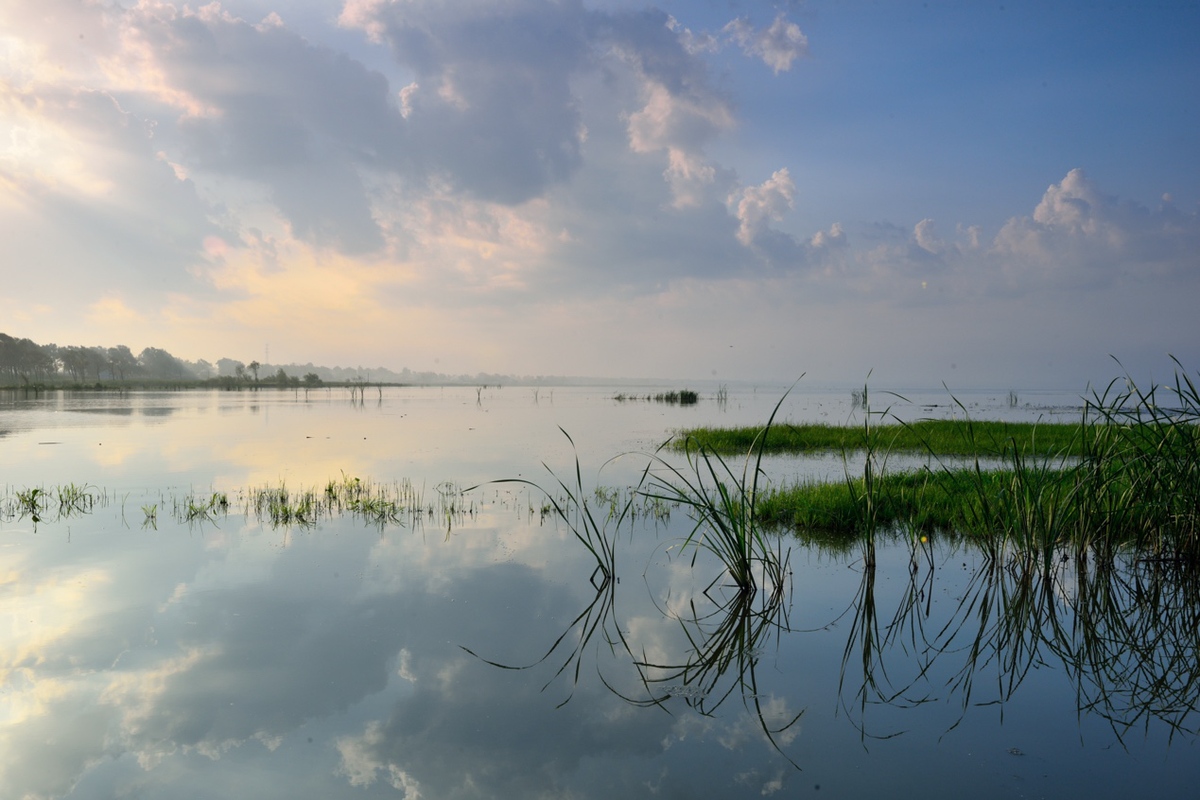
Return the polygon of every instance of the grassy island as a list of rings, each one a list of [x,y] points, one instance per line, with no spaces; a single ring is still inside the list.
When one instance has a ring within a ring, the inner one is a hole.
[[[861,426],[796,425],[778,424],[761,428],[683,430],[673,444],[694,459],[717,459],[738,451],[758,460],[763,453],[845,453],[847,470],[843,481],[779,486],[760,492],[754,503],[756,520],[815,536],[873,536],[879,531],[900,531],[912,536],[943,535],[966,537],[997,551],[1014,549],[1047,557],[1067,549],[1104,558],[1123,550],[1148,559],[1200,561],[1200,394],[1192,380],[1180,369],[1173,384],[1141,390],[1128,380],[1126,390],[1095,395],[1085,404],[1078,424],[984,422],[964,419],[903,422],[867,410]],[[914,471],[887,472],[888,454],[919,453],[931,456],[931,464]]]

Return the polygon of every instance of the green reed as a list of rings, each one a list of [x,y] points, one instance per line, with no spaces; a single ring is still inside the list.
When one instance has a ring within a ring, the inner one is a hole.
[[[686,466],[678,467],[661,456],[662,448],[651,456],[649,479],[639,490],[644,497],[680,506],[692,514],[695,523],[683,546],[694,545],[713,554],[720,560],[734,584],[742,591],[754,591],[757,586],[756,574],[761,574],[769,587],[782,586],[788,569],[781,539],[765,535],[758,513],[758,505],[766,477],[762,461],[776,415],[791,389],[775,405],[766,424],[752,440],[740,470],[735,470],[717,452],[688,437],[681,445],[686,457]]]
[[[636,493],[630,492],[618,511],[604,494],[594,495],[590,500],[584,486],[581,467],[574,441],[566,430],[560,427],[561,431],[576,452],[574,460],[574,480],[568,483],[543,462],[543,466],[551,476],[557,486],[557,492],[551,492],[532,480],[521,478],[509,478],[490,481],[489,484],[519,484],[535,489],[545,497],[544,510],[547,505],[553,510],[553,515],[562,521],[591,555],[595,562],[593,577],[599,576],[602,581],[615,580],[616,566],[616,541],[615,532],[631,514]],[[609,504],[609,512],[601,516],[599,508]],[[468,492],[480,487],[476,486],[463,491]],[[607,526],[613,522],[613,533]],[[599,500],[598,504],[593,504],[592,500]]]

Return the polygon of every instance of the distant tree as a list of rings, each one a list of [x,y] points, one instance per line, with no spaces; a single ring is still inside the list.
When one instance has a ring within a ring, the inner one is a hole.
[[[213,377],[216,373],[215,369],[211,363],[204,359],[199,359],[193,362],[184,361],[185,365],[198,379],[208,379]]]
[[[56,348],[46,349],[27,339],[16,339],[0,332],[0,375],[8,375],[14,380],[21,379],[27,382],[32,378],[36,380],[45,380],[56,372]]]
[[[19,358],[18,341],[12,337],[4,333],[0,333],[0,374],[4,374],[10,376],[14,379],[18,376]]]
[[[306,387],[314,387],[322,385],[322,381],[318,374],[314,372],[309,372],[304,375],[303,382]]]
[[[108,348],[107,354],[110,372],[115,379],[123,380],[132,376],[139,366],[137,359],[128,347],[124,345]]]
[[[86,372],[89,372],[98,382],[107,373],[109,377],[112,377],[109,362],[107,349],[103,347],[97,346],[85,348],[85,354]]]
[[[59,359],[62,364],[64,373],[68,375],[75,383],[82,383],[86,378],[87,360],[86,348],[74,345],[59,348]]]
[[[249,363],[248,368],[254,373],[254,380],[257,384],[259,380],[259,376],[258,372],[260,367],[260,363],[255,360]]]
[[[61,365],[59,359],[59,348],[57,344],[50,343],[40,346],[43,355],[45,374],[45,378],[54,378],[58,377],[61,371]]]
[[[242,373],[237,370],[240,368],[244,370],[242,362],[227,358],[222,358],[217,361],[217,370],[219,376],[240,377]]]
[[[239,362],[235,367],[235,375],[239,381],[244,380],[245,378],[245,366]]]
[[[193,375],[183,362],[166,351],[158,348],[149,347],[144,349],[138,358],[139,364],[147,377],[169,380],[192,379]]]
[[[280,366],[274,377],[276,383],[280,386],[286,386],[290,380],[284,369]]]

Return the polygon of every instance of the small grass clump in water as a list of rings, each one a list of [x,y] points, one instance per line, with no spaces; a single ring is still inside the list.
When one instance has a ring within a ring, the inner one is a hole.
[[[97,503],[103,503],[108,499],[93,487],[68,483],[49,490],[41,487],[18,489],[13,493],[6,492],[0,499],[0,519],[17,518],[28,518],[36,525],[41,522],[68,519],[73,516],[91,513]]]
[[[615,395],[613,399],[619,402],[643,400],[669,404],[686,405],[695,405],[699,399],[699,394],[695,391],[688,389],[657,393],[653,395],[648,394],[644,396],[630,395],[622,393]]]

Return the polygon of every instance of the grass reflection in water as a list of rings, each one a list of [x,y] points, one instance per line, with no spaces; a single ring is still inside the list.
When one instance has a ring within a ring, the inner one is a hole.
[[[875,594],[877,569],[865,561],[859,590],[853,601],[850,628],[842,662],[841,704],[865,739],[887,738],[903,731],[874,731],[867,718],[872,706],[907,708],[934,702],[953,703],[961,710],[946,732],[958,726],[973,707],[1002,706],[1011,701],[1032,671],[1044,667],[1061,670],[1071,679],[1080,718],[1093,715],[1106,721],[1117,741],[1123,745],[1131,730],[1162,725],[1170,737],[1200,735],[1196,711],[1200,690],[1195,665],[1200,657],[1200,572],[1188,564],[1131,558],[1108,562],[1059,559],[1047,570],[1040,561],[1020,558],[988,562],[971,576],[956,605],[931,602],[939,591],[936,569],[920,570],[915,550],[908,583],[889,619],[883,623]]]

